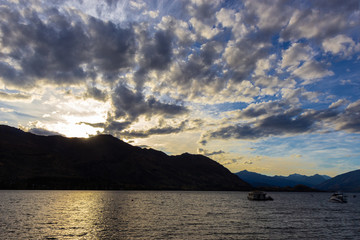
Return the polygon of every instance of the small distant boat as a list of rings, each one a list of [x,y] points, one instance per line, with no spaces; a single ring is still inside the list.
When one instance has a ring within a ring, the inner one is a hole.
[[[342,193],[333,193],[329,200],[330,202],[343,203],[347,203],[347,199],[346,196]]]
[[[260,201],[271,201],[274,199],[270,196],[267,196],[266,193],[265,193],[261,191],[252,191],[254,192],[249,192],[248,197],[249,200]]]

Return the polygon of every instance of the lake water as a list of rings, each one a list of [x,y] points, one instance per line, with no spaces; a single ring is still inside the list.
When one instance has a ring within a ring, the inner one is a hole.
[[[331,193],[269,193],[275,201],[260,202],[248,201],[246,192],[195,192],[161,191],[8,191],[2,190],[0,194],[0,239],[177,239],[360,239],[360,194],[356,197],[348,193],[348,203],[344,204],[327,202]]]

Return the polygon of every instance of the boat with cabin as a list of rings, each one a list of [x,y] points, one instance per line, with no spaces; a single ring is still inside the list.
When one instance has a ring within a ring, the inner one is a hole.
[[[333,193],[330,198],[329,201],[331,202],[342,203],[346,203],[347,201],[347,200],[346,196],[342,193],[336,192],[338,193]]]
[[[253,191],[248,193],[248,197],[246,197],[250,200],[259,201],[272,201],[273,199],[271,196],[267,196],[267,194],[261,191]]]

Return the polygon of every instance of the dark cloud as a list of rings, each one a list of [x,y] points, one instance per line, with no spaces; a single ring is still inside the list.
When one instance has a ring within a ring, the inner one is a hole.
[[[82,124],[88,125],[95,128],[104,128],[103,133],[107,133],[111,134],[118,135],[118,132],[120,132],[127,128],[131,125],[132,122],[128,121],[124,121],[120,122],[111,117],[109,117],[106,122],[95,123],[83,122],[78,122],[77,124],[81,125]]]
[[[47,9],[41,14],[26,9],[22,14],[14,9],[0,8],[0,13],[2,17],[0,21],[0,27],[2,34],[2,46],[10,49],[10,53],[1,55],[7,57],[18,63],[20,68],[15,68],[4,62],[0,62],[0,73],[6,83],[19,86],[31,86],[39,79],[58,84],[71,84],[80,82],[87,78],[93,78],[97,73],[114,74],[124,68],[131,66],[136,49],[134,33],[131,28],[122,28],[111,22],[106,22],[90,17],[87,22],[83,22],[74,12],[60,12],[56,9]]]
[[[107,92],[105,91],[103,91],[93,86],[94,87],[89,87],[88,86],[87,91],[84,96],[86,98],[93,98],[100,101],[105,101],[107,98]]]
[[[336,125],[336,127],[340,130],[344,130],[353,133],[360,133],[360,100],[356,101],[356,102],[349,104],[343,113],[339,114],[339,117],[334,121]]]
[[[266,109],[264,108],[257,108],[259,109],[253,108],[249,108],[245,109],[245,110],[241,112],[241,116],[245,117],[246,118],[254,118],[258,117],[267,113]]]
[[[117,122],[119,121],[109,120],[111,121],[107,120],[109,121],[104,124],[104,132],[106,133],[110,133],[119,132],[125,129],[131,125],[131,122],[129,121]]]
[[[213,132],[209,133],[209,138],[212,139],[228,139],[232,138],[239,139],[256,139],[262,137],[261,131],[248,125],[237,125],[233,126],[229,126],[221,128]],[[203,143],[206,144],[207,140]]]
[[[210,95],[219,91],[225,87],[226,80],[223,76],[223,69],[221,64],[216,63],[216,60],[219,60],[222,46],[219,42],[212,41],[202,45],[200,50],[190,55],[187,61],[178,61],[174,66],[173,72],[172,72],[166,77],[172,80],[166,83],[170,87],[175,86],[182,95],[189,97],[195,97],[202,96],[210,93],[205,91],[211,91]]]
[[[197,7],[195,10],[194,16],[199,19],[205,20],[214,16],[215,11],[214,7],[211,3],[205,2],[204,3]]]
[[[105,0],[105,1],[109,7],[116,7],[116,6],[119,1],[120,0]]]
[[[219,51],[215,48],[219,48],[221,45],[220,43],[215,41],[212,41],[205,44],[203,44],[200,54],[201,60],[204,65],[209,66],[213,64],[214,62],[214,60],[218,59],[220,56]]]
[[[308,132],[313,129],[315,120],[309,117],[300,114],[296,114],[295,115],[296,111],[291,111],[287,113],[269,116],[259,121],[254,123],[250,123],[240,124],[229,126],[223,127],[215,131],[209,133],[204,136],[205,142],[207,138],[208,139],[228,139],[232,138],[239,139],[255,139],[272,136],[276,136],[288,134],[299,134]]]
[[[142,89],[144,84],[147,80],[146,78],[147,73],[151,70],[159,70],[159,71],[167,69],[171,62],[172,56],[172,43],[173,35],[170,31],[158,30],[152,38],[147,31],[142,31],[139,37],[139,41],[142,46],[139,53],[140,55],[140,59],[139,63],[141,68],[136,72],[134,77],[137,85],[137,89],[140,90]]]
[[[240,82],[249,78],[251,73],[255,70],[256,64],[258,60],[263,58],[268,55],[269,45],[263,44],[264,39],[248,38],[249,39],[244,39],[232,46],[228,46],[225,51],[224,56],[230,70],[228,74],[230,78],[236,82]]]
[[[9,64],[4,62],[0,62],[0,73],[4,80],[11,82],[16,82],[21,85],[24,84],[25,84],[24,77],[21,72],[19,72],[13,67]]]
[[[354,10],[359,9],[359,1],[357,0],[347,0],[349,1],[335,0],[330,1],[324,0],[319,0],[315,1],[311,1],[309,2],[313,8],[325,11],[333,12],[335,11],[344,14],[348,14],[349,17],[349,12],[354,12]]]
[[[95,60],[95,66],[102,70],[106,72],[111,72],[120,70],[120,69],[132,66],[133,62],[133,58],[136,51],[135,36],[134,31],[130,28],[122,28],[115,24],[111,22],[105,22],[95,18],[90,18],[88,26],[91,39],[90,45],[91,47],[90,51],[91,51]]]
[[[248,108],[242,111],[238,114],[239,119],[263,116],[260,120],[251,121],[246,123],[233,125],[222,127],[214,131],[207,132],[202,138],[199,143],[205,146],[210,139],[257,139],[272,136],[280,136],[288,134],[300,134],[317,131],[318,130],[323,129],[324,126],[338,131],[344,130],[353,133],[360,133],[360,101],[351,103],[344,109],[335,108],[331,106],[327,109],[316,110],[293,108],[285,109],[278,106],[285,106],[278,103],[269,104],[275,109],[266,108],[266,104],[260,105],[256,107],[254,106]],[[282,108],[283,113],[279,113]]]
[[[266,118],[259,123],[258,129],[261,129],[263,133],[265,136],[272,135],[280,135],[290,133],[304,133],[310,130],[314,123],[315,122],[311,119],[306,117],[298,116],[300,115],[295,116],[290,114],[284,114],[280,115],[272,116]]]
[[[202,154],[206,156],[220,155],[225,153],[225,152],[221,150],[217,151],[210,152],[205,149],[201,148],[199,148],[198,151],[198,153]]]
[[[162,135],[173,134],[185,131],[186,130],[186,126],[188,121],[182,121],[181,124],[175,127],[171,126],[167,126],[163,127],[163,126],[151,128],[147,130],[141,131],[124,131],[119,134],[120,136],[130,138],[146,138],[152,135]]]
[[[154,38],[147,42],[141,51],[143,54],[143,58],[140,63],[143,68],[147,69],[151,69],[164,70],[169,64],[171,60],[172,52],[172,48],[171,44],[172,40],[172,36],[171,32],[167,31],[159,31],[155,33]]]
[[[147,117],[158,115],[169,117],[180,115],[187,113],[188,111],[186,107],[179,105],[164,103],[161,102],[152,97],[145,99],[144,95],[139,91],[135,91],[131,90],[123,84],[119,84],[116,88],[112,96],[112,100],[115,110],[115,114],[116,118],[126,118],[132,121],[136,120],[139,116],[143,115]]]
[[[20,64],[21,69],[17,71],[17,75],[22,76],[19,78],[11,78],[4,76],[6,80],[10,81],[12,84],[17,85],[29,84],[34,78],[41,79],[46,78],[61,82],[67,81],[74,82],[85,77],[85,73],[79,65],[85,61],[88,39],[80,23],[72,23],[55,9],[48,10],[49,17],[46,23],[40,19],[37,13],[30,11],[26,11],[22,17],[19,12],[3,8],[0,10],[3,17],[1,22],[2,40],[3,46],[10,48],[12,52],[8,55]]]
[[[255,118],[268,115],[270,116],[273,115],[281,114],[285,112],[299,111],[286,101],[274,101],[272,102],[265,102],[257,104],[251,104],[249,105],[244,109],[238,112],[237,111],[236,118],[237,118],[241,120]]]

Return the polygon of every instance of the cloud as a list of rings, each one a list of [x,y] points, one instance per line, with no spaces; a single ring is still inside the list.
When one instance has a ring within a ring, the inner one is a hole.
[[[326,69],[323,64],[320,63],[315,61],[309,61],[307,62],[306,62],[301,66],[295,70],[293,72],[294,75],[303,79],[304,79],[303,85],[307,85],[314,82],[314,80],[320,79],[324,77],[333,76],[334,72],[331,71]]]
[[[157,100],[153,96],[146,99],[142,93],[138,91],[134,91],[130,89],[124,84],[119,84],[114,91],[112,98],[112,102],[115,109],[115,114],[116,118],[124,118],[128,119],[132,121],[136,120],[139,116],[143,115],[149,117],[156,115],[171,117],[184,114],[188,112],[187,108],[183,106],[174,104],[163,103]]]
[[[37,94],[36,103],[45,101],[48,106],[63,99],[60,112],[67,116],[77,115],[76,122],[120,137],[135,138],[146,138],[155,135],[160,138],[183,132],[204,136],[198,142],[203,145],[214,139],[246,139],[255,140],[277,136],[299,135],[307,133],[333,131],[359,132],[357,95],[347,97],[353,102],[341,98],[348,93],[343,84],[340,89],[329,88],[328,92],[321,92],[324,81],[338,79],[335,74],[341,73],[345,60],[353,60],[359,51],[358,34],[358,1],[289,1],[277,0],[211,1],[199,0],[177,1],[122,1],[108,0],[104,2],[87,3],[83,1],[43,1],[20,4],[9,2],[3,3],[0,8],[0,73],[1,89],[12,89],[17,91],[0,90],[0,99],[4,101],[18,101],[33,100],[33,93]],[[86,118],[82,109],[74,107],[69,95],[63,98],[58,94],[36,92],[43,85],[48,89],[55,86],[57,92],[73,94],[80,101],[95,102],[100,110],[96,114],[102,114],[101,118]],[[356,64],[350,61],[345,79],[355,84]],[[207,151],[203,149],[204,154],[213,155],[222,154],[222,151]],[[44,110],[35,109],[37,116],[45,116]],[[166,123],[153,124],[157,119],[162,119]],[[25,88],[33,88],[32,93],[21,90]],[[17,113],[16,103],[11,103],[16,111],[7,115]],[[193,119],[202,117],[196,125]],[[328,109],[320,109],[328,104]],[[2,109],[8,109],[5,103]],[[339,64],[333,63],[334,58]],[[336,96],[339,91],[342,95]]]
[[[184,120],[186,121],[181,122],[178,126],[174,127],[175,126],[161,126],[155,127],[145,130],[122,131],[119,135],[122,137],[131,138],[146,138],[152,135],[162,135],[173,134],[185,131],[188,121]]]
[[[230,69],[231,70],[230,75],[232,80],[236,82],[240,82],[247,79],[254,70],[255,70],[257,61],[265,57],[269,48],[269,45],[256,41],[256,39],[244,39],[237,42],[229,41],[225,50],[223,57]]]
[[[172,93],[183,98],[188,98],[193,100],[203,96],[217,93],[224,88],[224,79],[221,78],[221,66],[217,64],[222,50],[223,50],[222,44],[216,41],[211,41],[201,45],[199,51],[189,55],[187,61],[179,61],[173,62],[168,71],[161,75],[162,83],[156,90],[166,93]]]
[[[122,28],[111,22],[106,22],[90,17],[85,21],[73,11],[60,11],[54,8],[46,9],[40,14],[30,10],[18,11],[16,9],[0,8],[2,19],[0,23],[0,29],[2,33],[2,47],[9,49],[8,53],[3,55],[0,63],[1,75],[6,84],[21,87],[34,87],[37,81],[45,81],[54,84],[74,84],[82,82],[87,78],[93,78],[98,74],[112,75],[121,70],[132,65],[135,52],[136,51],[134,33],[131,28]],[[9,65],[4,59],[10,59],[16,65]]]
[[[234,112],[234,120],[251,120],[258,119],[256,118],[262,119],[266,117],[274,115],[278,115],[287,112],[294,112],[294,106],[293,106],[287,103],[289,102],[283,101],[268,101],[270,102],[256,103],[250,104],[245,108],[241,110],[235,111]]]
[[[94,60],[94,66],[100,68],[98,69],[102,71],[109,72],[117,71],[124,68],[131,67],[133,64],[133,60],[136,50],[135,35],[134,31],[131,27],[127,28],[122,28],[118,25],[111,22],[105,22],[95,18],[90,18],[88,22],[88,33],[90,33],[90,40],[89,44],[91,48],[86,50],[91,53]]]
[[[173,52],[172,43],[173,35],[171,31],[167,30],[160,30],[154,33],[154,36],[149,36],[149,32],[143,29],[137,31],[141,31],[138,37],[139,38],[141,47],[137,58],[138,58],[139,69],[135,73],[133,77],[134,81],[135,81],[137,90],[142,90],[145,84],[148,80],[147,74],[152,70],[162,71],[168,68],[171,62],[172,58],[172,50]]]
[[[170,31],[164,31],[160,30],[155,33],[154,38],[149,39],[145,39],[144,45],[141,50],[142,56],[141,61],[140,59],[140,64],[143,69],[149,69],[164,70],[168,66],[171,61],[172,52],[172,48],[171,44],[172,40],[172,35]]]
[[[360,44],[356,44],[351,38],[345,35],[341,34],[342,35],[337,35],[336,37],[325,39],[322,44],[323,49],[327,52],[329,52],[334,55],[345,57],[348,57],[352,55],[356,52],[360,52]]]
[[[206,39],[210,39],[217,35],[219,32],[220,31],[216,28],[212,28],[214,27],[205,24],[195,18],[191,18],[193,19],[190,19],[190,23],[194,26],[196,32],[199,33],[200,36]]]
[[[248,22],[252,22],[258,28],[263,36],[267,38],[274,32],[280,31],[280,29],[284,27],[288,22],[289,17],[292,15],[294,10],[291,4],[285,1],[277,0],[269,2],[267,1],[247,0],[244,4],[247,10],[245,18]]]
[[[97,88],[95,86],[91,87],[88,86],[87,88],[87,92],[84,95],[85,98],[93,98],[99,101],[106,101],[108,96],[106,91],[104,89],[104,91]]]
[[[285,103],[279,103],[273,102],[271,103],[250,106],[244,110],[237,113],[238,122],[244,122],[242,123],[236,123],[232,125],[223,126],[215,130],[209,131],[205,134],[203,136],[200,143],[204,145],[211,139],[243,139],[252,140],[274,136],[301,134],[316,130],[317,128],[315,124],[316,120],[304,114],[303,110],[296,108],[288,108]],[[231,120],[236,122],[236,117]],[[244,120],[248,120],[245,123]]]
[[[224,154],[225,152],[221,150],[217,151],[214,151],[210,152],[205,149],[201,148],[199,148],[198,151],[198,153],[206,156],[211,156]]]
[[[234,37],[234,39],[239,39],[243,38],[246,34],[248,34],[251,29],[249,29],[246,25],[243,14],[232,9],[223,8],[215,14],[218,22],[222,27],[227,28],[231,28],[231,31]]]
[[[330,105],[329,108],[330,109],[334,109],[338,108],[342,106],[348,102],[346,99],[340,99]]]
[[[300,104],[306,102],[311,102],[313,103],[318,102],[318,96],[321,95],[317,92],[313,92],[307,91],[304,87],[298,88],[285,88],[285,87],[281,89],[281,92],[283,101],[285,101],[294,105]]]
[[[268,137],[271,136],[278,136],[290,134],[298,134],[305,133],[311,130],[315,122],[308,118],[300,117],[295,118],[290,115],[284,114],[282,115],[271,116],[262,120],[256,124],[241,124],[224,127],[211,132],[204,136],[210,139],[245,139],[250,140]]]
[[[353,13],[353,9],[357,9],[358,5],[357,1],[348,1],[346,2],[336,1],[330,4],[328,2],[320,1],[308,2],[309,6],[305,9],[296,9],[289,20],[288,24],[281,33],[281,37],[285,40],[295,41],[302,38],[319,40],[328,38],[355,27],[355,23],[348,24],[349,16]],[[339,10],[343,8],[343,11]]]
[[[348,132],[355,133],[360,133],[360,100],[356,100],[358,101],[349,104],[344,111],[340,114],[338,118],[334,119],[334,121],[338,130],[344,130]]]
[[[264,104],[254,104],[250,105],[245,109],[236,113],[232,121],[237,121],[244,122],[220,127],[215,130],[209,131],[203,135],[199,143],[205,146],[211,139],[241,139],[254,140],[274,136],[297,135],[326,129],[338,131],[345,131],[353,133],[360,133],[360,123],[359,119],[360,111],[360,100],[352,103],[348,104],[346,108],[339,108],[348,102],[345,100],[340,100],[330,105],[328,109],[312,110],[314,109],[288,108],[286,102],[271,102]]]
[[[302,43],[294,43],[287,49],[282,51],[282,56],[281,67],[290,73],[294,76],[298,77],[304,80],[302,84],[306,85],[311,83],[318,79],[325,77],[332,76],[335,74],[331,71],[326,69],[324,64],[315,60],[314,60],[316,56],[316,52],[312,48],[306,44]]]
[[[11,113],[16,111],[14,109],[6,108],[1,107],[0,110],[2,112],[7,113]]]
[[[93,124],[87,124],[97,127],[103,127],[105,133],[116,133],[121,131],[125,129],[131,125],[131,122],[129,121],[123,121],[121,122],[113,120],[108,120],[105,124],[99,123],[95,125]]]
[[[294,43],[287,49],[282,51],[282,61],[281,66],[282,68],[286,68],[288,67],[292,70],[296,69],[302,62],[305,62],[310,60],[314,54],[311,48],[307,45],[303,43]]]
[[[0,92],[0,100],[5,101],[28,101],[32,99],[32,96],[24,93],[16,93]]]

